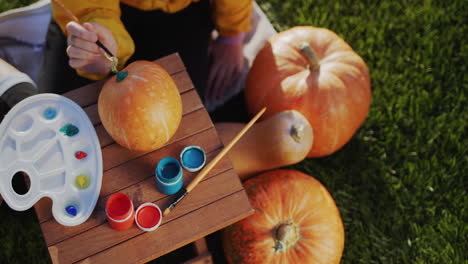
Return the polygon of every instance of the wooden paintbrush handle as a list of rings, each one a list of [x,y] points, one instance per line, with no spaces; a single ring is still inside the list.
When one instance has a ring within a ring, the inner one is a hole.
[[[216,157],[207,164],[204,168],[186,188],[187,192],[189,192],[210,172],[212,168],[218,164],[219,162],[227,153],[239,140],[248,130],[261,116],[266,111],[266,107],[264,107],[256,116],[252,118],[250,122],[233,138]]]
[[[69,19],[72,21],[73,21],[77,23],[81,23],[80,22],[76,16],[70,11],[58,0],[51,0],[58,6],[59,6],[68,18]]]

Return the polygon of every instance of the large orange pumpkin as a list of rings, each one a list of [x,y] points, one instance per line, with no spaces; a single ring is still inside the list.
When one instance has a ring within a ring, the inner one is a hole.
[[[138,151],[151,151],[161,147],[174,135],[180,123],[182,115],[182,103],[180,95],[176,86],[170,75],[160,66],[154,63],[147,61],[137,61],[132,63],[121,71],[129,74],[121,80],[117,82],[117,76],[111,77],[104,85],[98,100],[98,109],[100,118],[104,127],[111,137],[119,144],[131,150]]]
[[[225,255],[229,263],[257,264],[276,263],[286,264],[291,263],[303,263],[334,264],[340,262],[344,246],[344,230],[339,212],[332,197],[323,185],[315,179],[301,172],[293,170],[274,170],[255,177],[244,182],[244,187],[255,210],[253,215],[223,230],[222,236]]]
[[[272,37],[261,50],[255,59],[248,76],[245,94],[249,113],[254,114],[264,107],[268,107],[267,112],[262,116],[263,120],[276,113],[286,110],[296,110],[302,113],[309,121],[314,131],[314,143],[308,157],[317,157],[329,155],[345,145],[364,121],[368,113],[371,99],[370,76],[366,65],[362,58],[354,52],[349,45],[333,32],[327,29],[308,26],[300,26],[280,33]]]

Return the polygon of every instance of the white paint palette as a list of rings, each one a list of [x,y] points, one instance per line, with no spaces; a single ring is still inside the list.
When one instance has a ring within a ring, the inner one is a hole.
[[[14,210],[21,211],[29,209],[42,197],[48,197],[52,199],[52,213],[57,222],[66,226],[73,226],[81,224],[89,218],[96,204],[100,191],[102,179],[102,156],[99,142],[94,127],[81,107],[72,101],[62,96],[54,94],[41,94],[27,98],[15,106],[5,117],[0,126],[0,192],[6,203]],[[12,180],[14,175],[19,172],[24,172],[29,176],[30,182],[29,190],[24,194],[19,194],[13,189]]]

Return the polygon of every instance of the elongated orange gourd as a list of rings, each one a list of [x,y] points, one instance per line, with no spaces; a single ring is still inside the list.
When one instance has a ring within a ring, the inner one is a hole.
[[[310,151],[313,143],[313,130],[306,118],[301,114],[294,110],[280,112],[265,120],[254,125],[238,143],[233,148],[228,154],[234,168],[242,180],[244,180],[251,176],[267,170],[294,164],[302,161]],[[234,137],[237,132],[241,130],[244,124],[238,123],[217,123],[215,126],[220,137],[224,144],[228,142]]]

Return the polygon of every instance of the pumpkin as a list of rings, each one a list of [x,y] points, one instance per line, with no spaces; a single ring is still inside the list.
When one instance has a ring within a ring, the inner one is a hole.
[[[253,175],[271,169],[294,164],[303,160],[311,149],[313,141],[313,131],[307,119],[301,114],[294,110],[290,110],[281,112],[267,119],[253,125],[251,129],[238,141],[228,153],[230,159],[235,170],[242,180],[244,180]],[[241,123],[217,123],[215,126],[222,141],[225,145],[229,143],[245,125]]]
[[[120,145],[134,151],[151,151],[161,147],[174,135],[181,121],[182,115],[182,103],[180,95],[176,86],[170,75],[160,66],[154,63],[147,61],[135,61],[122,70],[123,73],[128,72],[127,76],[117,80],[117,75],[110,78],[104,85],[100,93],[98,101],[98,110],[100,118],[104,127],[110,136]]]
[[[284,110],[294,109],[302,113],[309,121],[314,130],[314,145],[307,157],[319,157],[332,154],[346,144],[364,121],[368,113],[371,99],[370,76],[366,65],[362,58],[354,52],[349,45],[333,32],[327,29],[308,26],[300,26],[280,33],[272,37],[259,52],[256,57],[247,78],[245,94],[246,102],[249,114],[255,113],[265,106],[269,109],[261,118],[266,118]]]
[[[314,178],[298,171],[292,170],[273,170],[252,178],[244,182],[244,187],[255,210],[254,214],[230,226],[222,231],[223,248],[228,263],[258,264],[262,263],[314,263],[329,264],[340,263],[344,245],[344,229],[339,212],[332,197],[324,186]]]

